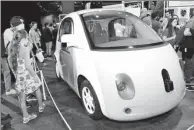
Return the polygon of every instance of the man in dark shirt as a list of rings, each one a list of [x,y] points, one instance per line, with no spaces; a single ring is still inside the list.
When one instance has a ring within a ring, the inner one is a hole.
[[[147,24],[147,25],[152,26],[151,17],[146,8],[143,8],[141,11],[140,17],[142,20],[143,21]]]
[[[53,38],[53,50],[55,50],[56,41],[58,29],[57,30],[57,25],[55,23],[53,26],[53,32],[52,30]]]
[[[43,31],[43,38],[46,45],[46,55],[49,57],[51,57],[52,53],[52,49],[51,51],[52,47],[52,43],[53,37],[52,39],[53,36],[52,35],[51,28],[47,22],[45,25],[45,27]]]
[[[156,20],[157,14],[157,12],[153,12],[151,15],[152,21],[152,28],[156,31],[154,32],[158,33],[160,36],[161,24],[160,22]]]
[[[194,11],[191,13],[193,13],[190,19],[186,25],[185,28],[184,35],[185,37],[184,44],[183,44],[186,51],[185,66],[184,70],[185,74],[186,83],[187,85],[187,89],[191,91],[194,91],[194,77],[192,76],[194,72]]]

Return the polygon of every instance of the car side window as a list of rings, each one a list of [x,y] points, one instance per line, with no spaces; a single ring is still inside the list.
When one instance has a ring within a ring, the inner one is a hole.
[[[61,40],[61,36],[65,34],[73,34],[74,33],[73,26],[73,20],[71,18],[67,18],[63,20],[60,27],[59,34],[59,40],[58,38],[59,42]]]

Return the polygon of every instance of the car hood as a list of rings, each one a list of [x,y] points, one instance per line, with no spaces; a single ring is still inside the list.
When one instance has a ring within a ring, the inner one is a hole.
[[[160,69],[165,68],[170,68],[168,69],[175,67],[174,64],[178,64],[179,66],[179,60],[177,55],[170,44],[166,44],[168,45],[164,45],[156,47],[141,49],[121,50],[115,51],[117,50],[111,51],[113,50],[107,51],[94,51],[92,54],[93,59],[96,66],[96,68],[104,70],[111,72],[125,72],[129,71],[131,73],[143,73],[160,68]]]

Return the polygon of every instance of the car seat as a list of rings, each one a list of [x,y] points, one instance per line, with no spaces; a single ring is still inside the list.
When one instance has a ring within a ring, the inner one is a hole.
[[[103,31],[100,23],[96,23],[96,25],[94,31],[94,41],[95,45],[107,42],[109,41],[107,33],[104,31]]]

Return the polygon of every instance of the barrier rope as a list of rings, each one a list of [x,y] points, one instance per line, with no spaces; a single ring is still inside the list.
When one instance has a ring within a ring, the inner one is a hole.
[[[194,129],[194,125],[193,125],[186,130],[192,130],[193,127]]]
[[[46,100],[45,87],[46,85],[46,88],[49,94],[54,105],[63,121],[69,130],[72,130],[70,126],[66,120],[63,116],[58,107],[49,89],[43,74],[42,70],[40,70],[36,61],[35,56],[32,52],[33,60],[33,62],[35,69],[36,72],[40,72],[40,76],[42,84],[43,94],[44,100]]]

